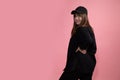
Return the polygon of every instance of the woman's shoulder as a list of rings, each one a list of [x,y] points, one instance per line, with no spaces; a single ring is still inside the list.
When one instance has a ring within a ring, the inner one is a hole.
[[[84,27],[79,27],[77,30],[78,34],[79,33],[89,34],[94,37],[94,32],[92,27],[91,26],[88,26]]]
[[[92,30],[92,27],[90,26],[86,26],[82,27],[79,27],[75,30]]]
[[[78,27],[76,31],[76,33],[81,34],[79,33],[84,34],[89,34],[94,35],[94,33],[91,26],[87,26],[85,27]]]
[[[86,30],[90,27],[86,26],[84,27],[79,27],[75,30],[78,31],[88,31]]]

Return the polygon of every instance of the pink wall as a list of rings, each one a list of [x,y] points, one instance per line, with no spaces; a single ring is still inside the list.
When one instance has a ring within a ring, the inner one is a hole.
[[[89,18],[90,22],[94,29],[96,37],[98,50],[97,51],[96,55],[97,59],[97,64],[94,72],[93,79],[94,80],[120,80],[120,75],[119,77],[120,71],[120,64],[119,60],[120,52],[119,46],[120,48],[120,38],[119,36],[120,24],[119,20],[120,16],[120,4],[119,6],[120,1],[118,0],[101,0],[97,1],[93,0],[40,0],[4,0],[0,1],[0,80],[58,80],[61,74],[66,62],[67,50],[70,34],[72,28],[73,20],[72,15],[70,15],[71,10],[75,9],[77,6],[82,5],[88,8],[89,14]]]

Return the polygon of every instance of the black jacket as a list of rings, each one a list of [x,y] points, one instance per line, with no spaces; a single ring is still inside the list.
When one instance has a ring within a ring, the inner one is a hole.
[[[78,28],[77,28],[76,32],[70,39],[68,48],[67,57],[66,65],[64,69],[64,71],[69,71],[67,72],[76,71],[82,72],[84,73],[93,72],[94,68],[96,64],[96,60],[95,55],[97,49],[96,44],[95,36],[93,31],[92,31],[91,27],[80,27]],[[80,51],[76,52],[75,52],[78,47],[78,46],[82,49],[86,49],[87,51],[87,53],[86,54],[82,54]]]

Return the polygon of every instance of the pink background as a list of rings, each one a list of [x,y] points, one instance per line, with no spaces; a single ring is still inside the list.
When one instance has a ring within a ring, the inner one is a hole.
[[[71,10],[75,9],[76,7],[80,5],[84,6],[88,9],[89,15],[88,13],[89,20],[94,29],[96,37],[97,45],[98,49],[96,54],[97,62],[93,77],[93,80],[120,80],[120,45],[120,39],[119,35],[120,25],[120,1],[118,0],[63,0],[1,0],[0,3],[0,80],[58,80],[62,73],[62,71],[65,66],[67,53],[67,49],[71,31],[73,23],[73,16],[70,14]]]

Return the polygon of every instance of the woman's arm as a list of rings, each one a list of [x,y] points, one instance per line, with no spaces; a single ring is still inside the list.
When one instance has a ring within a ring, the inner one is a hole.
[[[97,46],[96,46],[96,39],[95,38],[94,32],[92,32],[91,30],[89,30],[89,28],[88,29],[87,28],[78,28],[77,32],[76,32],[76,40],[78,44],[78,47],[77,47],[79,51],[81,51],[82,53],[87,52],[88,54],[93,55],[96,53],[97,50]],[[78,48],[78,47],[80,47]],[[79,48],[81,48],[79,49]],[[80,50],[80,49],[82,49]],[[77,50],[77,49],[76,49]],[[86,50],[86,51],[85,51]]]
[[[88,31],[87,28],[81,27],[82,28],[78,28],[76,32],[76,39],[77,43],[81,50],[87,50],[87,49],[89,46],[93,41],[93,40]]]

